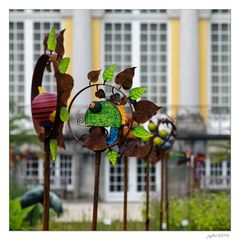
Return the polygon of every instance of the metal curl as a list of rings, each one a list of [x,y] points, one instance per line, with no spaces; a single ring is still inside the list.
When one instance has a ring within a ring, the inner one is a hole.
[[[80,124],[84,123],[84,119],[81,117],[80,116],[77,120],[77,124],[81,127],[83,126]]]

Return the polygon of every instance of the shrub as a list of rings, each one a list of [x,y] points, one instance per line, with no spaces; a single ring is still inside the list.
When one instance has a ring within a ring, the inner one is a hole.
[[[230,230],[230,205],[231,201],[230,198],[230,194],[222,192],[223,193],[207,193],[197,192],[190,198],[184,198],[170,197],[169,202],[169,230],[198,230],[211,231],[216,230],[221,231]],[[159,208],[160,204],[159,201],[152,201],[150,205],[150,224],[152,230],[159,230]],[[182,221],[187,219],[187,225],[183,226]],[[145,214],[145,206],[142,211],[143,217]]]
[[[9,218],[10,230],[16,231],[17,230],[30,230],[31,228],[29,223],[26,219],[29,213],[33,210],[34,206],[35,205],[26,208],[24,209],[21,208],[21,204],[18,198],[15,199],[10,201],[9,208]]]

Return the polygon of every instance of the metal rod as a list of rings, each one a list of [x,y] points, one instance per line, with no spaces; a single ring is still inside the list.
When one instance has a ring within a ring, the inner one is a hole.
[[[149,170],[150,162],[148,157],[146,160],[146,215],[145,226],[145,230],[148,231],[149,229],[149,220],[150,222],[149,215],[149,191],[150,189],[149,184],[150,186],[149,181],[149,174],[150,176],[149,172],[150,168]]]
[[[48,231],[49,229],[49,205],[50,205],[49,201],[50,183],[50,155],[49,140],[45,140],[44,144],[45,152],[44,171],[44,187],[43,206],[43,229],[44,231]]]
[[[99,184],[100,169],[101,157],[101,152],[99,151],[98,150],[95,154],[95,175],[94,190],[94,194],[93,209],[92,226],[92,230],[95,231],[97,230],[97,220],[98,206],[98,202]]]
[[[127,231],[127,207],[128,191],[128,158],[126,155],[124,158],[124,166],[125,164],[124,169],[124,201],[123,218],[123,230],[126,231]]]
[[[162,230],[163,216],[163,203],[164,187],[164,162],[162,158],[161,163],[161,187],[160,202],[160,207],[159,222],[159,229]]]
[[[168,154],[166,154],[165,158],[164,156],[165,166],[165,204],[166,220],[166,230],[169,230],[169,206],[168,191]]]

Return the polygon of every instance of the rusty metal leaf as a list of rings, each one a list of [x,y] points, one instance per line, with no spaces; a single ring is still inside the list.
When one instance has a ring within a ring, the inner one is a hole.
[[[48,49],[47,44],[48,39],[49,35],[48,33],[44,38],[43,42],[44,50],[44,54],[46,54]]]
[[[55,52],[58,54],[57,59],[60,60],[63,58],[65,52],[64,43],[64,35],[65,29],[64,29],[60,31],[58,36],[57,38],[57,42]]]
[[[146,144],[144,145],[139,147],[140,153],[139,152],[139,157],[140,159],[144,159],[150,154],[151,148],[151,144]]]
[[[92,83],[96,83],[98,80],[101,70],[102,69],[98,70],[90,71],[87,76],[87,77]]]
[[[123,71],[117,74],[117,75],[115,79],[116,84],[120,85],[124,88],[122,89],[129,90],[132,86],[132,80],[134,76],[134,72],[136,67],[130,67],[132,68],[127,68]]]
[[[95,92],[95,96],[98,98],[105,98],[106,97],[105,93],[103,89],[99,89],[99,90]]]
[[[84,147],[86,147],[90,149],[93,149],[96,142],[94,138],[88,135],[85,135],[82,141],[83,141]]]
[[[154,147],[149,155],[149,158],[148,158],[151,164],[155,164],[160,160],[160,156],[158,155],[156,149],[155,151]]]
[[[133,114],[135,122],[136,120],[139,123],[144,123],[149,120],[152,116],[156,114],[156,112],[162,107],[160,107],[156,105],[152,102],[147,100],[142,100],[134,104],[135,112]]]
[[[138,157],[139,155],[140,150],[136,140],[132,139],[128,139],[121,145],[120,145],[119,149],[119,153],[122,155],[130,157]]]
[[[133,113],[133,118],[136,122],[140,124],[143,123],[147,122],[149,119],[149,117],[147,113],[140,111],[136,111],[134,112]]]
[[[67,102],[70,96],[72,88],[73,88],[73,78],[68,74],[58,74],[57,77],[57,83],[58,92],[60,99],[60,105],[63,106],[67,106]]]
[[[125,105],[126,104],[128,100],[126,96],[123,96],[120,100],[120,104],[123,105]]]
[[[120,99],[121,97],[119,93],[114,93],[116,94],[112,94],[110,97],[110,101],[114,103],[120,103]]]
[[[101,136],[104,135],[104,129],[100,127],[91,127],[89,130],[90,135],[93,137],[97,136]]]

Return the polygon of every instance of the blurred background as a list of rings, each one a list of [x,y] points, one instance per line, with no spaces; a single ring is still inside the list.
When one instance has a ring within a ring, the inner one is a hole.
[[[43,39],[54,25],[58,31],[65,28],[65,56],[71,59],[68,71],[74,78],[74,86],[73,95],[88,84],[87,73],[91,70],[104,69],[115,62],[117,65],[116,73],[130,66],[137,66],[133,86],[143,86],[149,89],[142,99],[148,99],[162,107],[161,112],[169,114],[176,121],[177,139],[173,151],[182,153],[184,157],[168,160],[169,174],[169,192],[172,197],[193,199],[195,191],[212,194],[221,193],[228,194],[227,201],[229,205],[231,172],[230,149],[230,127],[231,47],[231,12],[226,9],[183,10],[165,9],[120,9],[82,10],[38,9],[30,10],[16,9],[9,12],[9,75],[10,117],[10,199],[18,197],[28,190],[43,183],[43,147],[36,138],[32,125],[30,100],[32,75],[36,61],[43,52]],[[59,196],[63,205],[64,212],[56,222],[91,221],[94,174],[94,155],[89,151],[84,149],[73,140],[66,126],[65,130],[66,150],[59,150],[57,160],[51,162],[51,190]],[[107,225],[111,225],[111,221],[122,221],[123,183],[124,170],[123,160],[119,159],[118,163],[113,167],[106,158],[101,164],[99,217]],[[129,158],[129,187],[128,191],[129,207],[128,219],[141,222],[144,203],[146,182],[145,161]],[[159,200],[161,186],[160,163],[151,167],[150,180],[151,196],[155,201]],[[44,88],[48,91],[56,91],[55,81],[52,74],[46,73],[44,79]],[[87,92],[84,96],[82,105],[87,107],[93,98],[93,93]],[[183,223],[181,230],[188,229]],[[230,221],[225,230],[230,226]],[[230,211],[226,213],[230,216]]]

